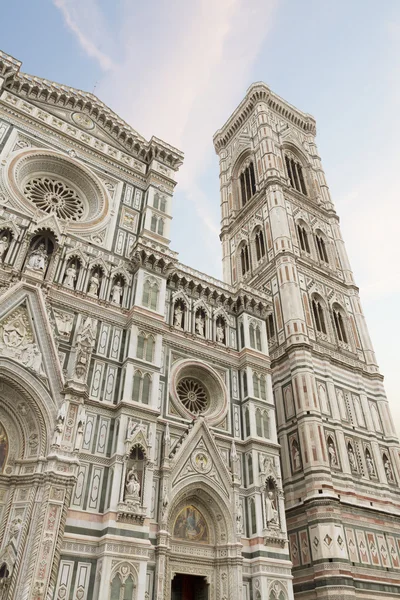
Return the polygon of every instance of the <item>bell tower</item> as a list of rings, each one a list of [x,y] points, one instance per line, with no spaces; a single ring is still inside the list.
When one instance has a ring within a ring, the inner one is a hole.
[[[220,160],[221,220],[224,280],[233,285],[244,284],[271,293],[274,310],[267,318],[268,341],[277,416],[278,437],[281,449],[287,524],[293,570],[295,597],[303,599],[326,598],[340,594],[341,598],[395,598],[400,592],[400,464],[398,443],[383,385],[339,226],[339,219],[332,202],[315,141],[316,125],[314,118],[300,111],[275,94],[264,83],[255,83],[249,89],[244,99],[221,129],[214,135],[214,145]]]

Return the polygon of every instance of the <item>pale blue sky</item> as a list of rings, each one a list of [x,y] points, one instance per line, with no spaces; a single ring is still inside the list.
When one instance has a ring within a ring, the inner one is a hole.
[[[253,81],[263,80],[280,96],[317,119],[317,142],[334,201],[342,221],[342,229],[381,369],[386,378],[386,387],[397,427],[400,431],[400,400],[397,347],[400,336],[399,300],[400,296],[399,194],[398,189],[400,124],[398,113],[400,94],[400,4],[399,0],[179,0],[142,2],[135,0],[16,0],[2,3],[2,49],[23,62],[23,71],[93,92],[147,138],[154,134],[184,151],[186,156],[175,195],[172,248],[179,251],[181,262],[221,278],[219,231],[219,193],[218,162],[212,146],[212,134],[223,124]]]

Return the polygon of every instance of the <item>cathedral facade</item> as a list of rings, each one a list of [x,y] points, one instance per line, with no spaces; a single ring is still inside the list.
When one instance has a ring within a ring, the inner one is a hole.
[[[315,145],[315,121],[274,94],[264,83],[253,84],[238,108],[213,138],[220,165],[223,262],[224,282],[181,264],[170,245],[173,193],[183,153],[157,138],[147,141],[92,94],[22,73],[19,60],[0,52],[0,600],[287,600],[396,598],[400,593],[400,458],[397,438],[334,208]]]

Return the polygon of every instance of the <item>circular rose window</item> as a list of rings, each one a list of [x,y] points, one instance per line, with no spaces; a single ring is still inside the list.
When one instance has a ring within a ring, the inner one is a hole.
[[[228,407],[228,398],[226,386],[220,375],[210,366],[200,361],[187,359],[177,361],[172,367],[170,390],[172,403],[177,412],[184,418],[191,419],[201,416],[205,418],[211,425],[216,425],[222,421],[226,415]]]
[[[26,197],[42,210],[48,213],[55,213],[60,219],[71,219],[75,221],[79,220],[84,213],[84,207],[83,202],[76,191],[63,182],[58,180],[47,177],[38,177],[30,180],[25,184],[24,193]]]
[[[177,393],[180,400],[185,407],[193,414],[201,414],[205,412],[209,404],[208,394],[203,385],[197,380],[190,378],[185,378],[180,380],[177,387]]]
[[[70,157],[54,151],[45,149],[26,149],[13,157],[8,167],[8,181],[17,202],[26,210],[35,211],[40,210],[44,213],[51,214],[62,220],[68,220],[70,230],[75,233],[104,225],[104,221],[108,214],[108,195],[101,182],[94,173],[90,171],[78,161]]]

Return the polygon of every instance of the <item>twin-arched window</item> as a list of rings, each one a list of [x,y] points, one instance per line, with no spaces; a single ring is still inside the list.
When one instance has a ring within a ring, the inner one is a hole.
[[[291,187],[303,194],[307,196],[307,191],[304,178],[303,172],[303,168],[300,162],[292,156],[285,155],[285,161],[287,172]]]
[[[140,371],[136,371],[134,375],[133,384],[133,395],[132,399],[136,402],[140,402],[144,404],[149,404],[150,399],[151,385],[151,375],[147,373],[144,374]]]
[[[241,272],[243,276],[247,274],[249,272],[250,268],[250,262],[249,249],[247,244],[245,244],[241,247],[240,254]]]
[[[255,174],[253,162],[250,160],[242,170],[239,177],[241,198],[242,206],[244,206],[247,202],[256,192]]]
[[[339,342],[348,343],[348,339],[342,311],[338,306],[333,306],[333,319],[335,327],[336,334]]]
[[[157,193],[156,193],[153,200],[153,207],[156,209],[162,211],[160,212],[165,212],[167,203],[165,196],[161,196]]]
[[[328,264],[329,262],[326,245],[325,241],[321,235],[316,234],[315,238],[319,259],[323,262],[327,263]]]
[[[256,409],[256,432],[258,437],[262,437],[266,439],[270,439],[270,431],[268,411],[266,410]]]
[[[314,318],[315,325],[316,329],[319,333],[327,334],[326,324],[325,319],[324,310],[321,301],[317,298],[313,298],[312,303],[312,307]]]
[[[153,310],[157,310],[159,291],[159,286],[157,282],[149,279],[146,279],[143,286],[143,291],[142,302],[143,306],[147,307]]]
[[[158,233],[160,236],[164,235],[164,219],[154,214],[153,213],[151,220],[151,224],[150,228],[152,232]]]
[[[261,343],[261,334],[260,327],[259,325],[252,322],[251,322],[249,326],[250,340],[250,346],[254,349],[261,351],[262,348]]]
[[[142,332],[138,335],[137,348],[137,358],[150,362],[153,361],[155,341],[153,336]]]
[[[260,261],[265,255],[265,246],[264,235],[262,230],[261,228],[256,231],[254,238],[255,247],[256,253],[256,257],[257,261]]]
[[[264,375],[258,375],[257,373],[253,373],[253,387],[254,395],[256,398],[260,398],[264,400],[266,400],[266,380]]]
[[[309,254],[310,254],[310,248],[307,231],[306,230],[304,226],[300,224],[297,224],[297,233],[301,250]]]

